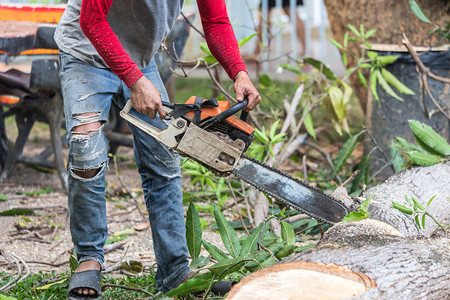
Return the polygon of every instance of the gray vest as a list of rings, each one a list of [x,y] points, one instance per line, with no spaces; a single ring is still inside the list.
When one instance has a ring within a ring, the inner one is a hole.
[[[181,11],[183,0],[115,0],[112,5],[107,16],[108,21],[112,29],[117,36],[125,50],[130,56],[133,61],[137,64],[139,68],[143,68],[147,66],[160,46],[166,34],[170,31]],[[68,4],[56,30],[54,38],[59,48],[63,51],[70,54],[79,59],[96,67],[104,68],[108,67],[87,38],[82,31],[79,24],[79,18],[82,0],[69,0]]]

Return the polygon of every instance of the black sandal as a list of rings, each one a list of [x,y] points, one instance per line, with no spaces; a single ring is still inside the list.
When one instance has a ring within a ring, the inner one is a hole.
[[[68,298],[70,300],[81,300],[85,299],[94,300],[102,300],[102,295],[100,287],[100,283],[102,278],[100,271],[96,270],[89,270],[87,271],[77,272],[72,274],[69,285]],[[76,293],[74,290],[79,288],[86,288],[94,290],[97,293],[94,295],[84,295]]]

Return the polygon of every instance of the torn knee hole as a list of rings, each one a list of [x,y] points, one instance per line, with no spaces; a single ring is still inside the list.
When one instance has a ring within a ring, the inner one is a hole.
[[[102,126],[102,122],[99,120],[101,113],[99,112],[95,113],[86,113],[73,115],[73,118],[78,120],[79,121],[79,125],[75,126],[71,131],[73,135],[82,138],[82,136],[90,135],[100,131],[100,130]]]
[[[82,178],[89,179],[87,178],[92,178],[94,177],[100,172],[101,168],[96,168],[94,169],[84,170],[72,169],[73,173]]]

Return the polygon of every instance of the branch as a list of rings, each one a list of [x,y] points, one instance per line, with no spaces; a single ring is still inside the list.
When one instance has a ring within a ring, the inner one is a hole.
[[[420,71],[430,77],[438,81],[440,81],[446,83],[450,83],[450,79],[439,76],[431,72],[429,68],[424,65],[415,51],[411,45],[405,33],[403,33],[403,37],[402,42],[408,50],[408,51],[411,55],[419,67]]]

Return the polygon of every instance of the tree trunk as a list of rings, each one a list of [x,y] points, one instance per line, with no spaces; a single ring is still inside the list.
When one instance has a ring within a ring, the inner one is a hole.
[[[343,299],[450,299],[450,241],[446,232],[428,219],[424,230],[420,230],[415,226],[413,218],[405,215],[392,207],[392,200],[405,205],[405,196],[413,197],[425,206],[427,202],[433,195],[437,195],[427,210],[447,229],[450,221],[450,161],[433,166],[411,169],[394,176],[382,184],[367,191],[365,197],[372,196],[369,210],[372,219],[349,222],[340,222],[328,230],[315,248],[295,254],[277,265],[256,272],[247,277],[232,289],[227,299],[251,299],[246,295],[255,295],[254,299]]]
[[[376,1],[366,0],[325,0],[325,4],[328,14],[331,29],[334,38],[338,41],[342,42],[346,32],[349,31],[348,24],[352,25],[359,29],[360,24],[364,25],[365,30],[374,29],[378,30],[370,40],[371,43],[390,44],[401,44],[402,36],[404,32],[413,45],[432,46],[439,40],[436,35],[432,36],[429,32],[434,29],[433,25],[422,22],[414,15],[410,8],[408,0],[380,0]],[[434,23],[444,26],[450,22],[449,7],[449,2],[445,0],[417,0],[417,2],[426,16]],[[350,79],[363,110],[366,111],[367,90],[361,84],[357,76],[349,78]],[[349,49],[356,54],[360,52],[359,45],[354,45],[354,43],[349,43]],[[350,65],[355,63],[355,61],[349,60]]]

